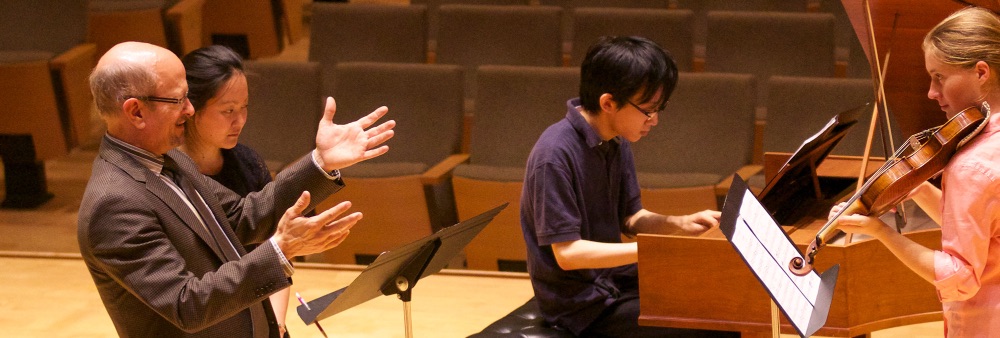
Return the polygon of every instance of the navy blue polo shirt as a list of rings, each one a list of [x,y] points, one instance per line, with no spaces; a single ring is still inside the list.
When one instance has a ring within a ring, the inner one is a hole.
[[[614,299],[620,286],[618,281],[627,276],[633,278],[637,275],[636,264],[607,269],[587,269],[567,271],[558,267],[550,244],[581,239],[609,243],[620,243],[627,217],[641,210],[640,195],[630,143],[620,137],[604,142],[576,108],[581,102],[576,98],[568,101],[566,117],[546,129],[533,147],[527,162],[521,201],[521,224],[528,251],[528,269],[536,298],[547,321],[565,328],[577,334],[589,325]]]

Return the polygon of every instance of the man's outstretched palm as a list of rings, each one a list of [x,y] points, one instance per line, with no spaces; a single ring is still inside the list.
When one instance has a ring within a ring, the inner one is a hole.
[[[317,150],[321,166],[326,170],[341,169],[362,161],[382,155],[388,151],[388,145],[381,145],[394,135],[395,120],[389,120],[371,129],[367,129],[388,112],[388,108],[383,106],[358,120],[347,124],[340,125],[333,123],[333,118],[336,112],[336,101],[331,97],[327,97],[326,104],[323,117],[319,124],[316,139]]]

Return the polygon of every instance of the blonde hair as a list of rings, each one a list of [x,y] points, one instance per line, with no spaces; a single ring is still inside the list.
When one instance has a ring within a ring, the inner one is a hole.
[[[941,62],[948,65],[964,68],[974,67],[977,62],[982,61],[986,62],[994,72],[1000,69],[1000,18],[989,10],[977,7],[967,7],[950,15],[928,32],[923,41],[922,47],[925,53],[931,53]]]

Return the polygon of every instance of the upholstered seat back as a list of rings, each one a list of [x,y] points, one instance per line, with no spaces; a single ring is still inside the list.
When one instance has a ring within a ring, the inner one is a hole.
[[[247,121],[239,141],[255,149],[267,160],[279,166],[269,168],[274,171],[280,170],[282,166],[299,158],[316,147],[315,139],[319,121],[322,116],[325,97],[319,95],[321,78],[318,64],[313,62],[255,61],[248,61],[249,110]],[[342,119],[335,118],[336,122],[344,123]]]
[[[0,50],[7,51],[41,51],[58,54],[84,42],[86,30],[86,15],[88,0],[6,0],[0,2]]]
[[[871,79],[793,77],[777,76],[770,79],[767,103],[766,124],[763,135],[763,152],[793,152],[808,138],[820,130],[831,118],[844,111],[861,106],[874,100],[874,91]],[[860,114],[859,121],[848,133],[833,150],[832,154],[847,155],[863,155],[871,119],[871,111],[865,111]],[[880,157],[883,153],[880,134],[876,133],[873,142],[873,154]],[[898,129],[894,127],[895,140],[901,140],[908,136],[899,135]]]
[[[646,8],[576,8],[571,11],[572,27],[572,48],[570,54],[570,65],[578,67],[582,62],[589,48],[602,36],[610,35],[625,36],[640,36],[650,39],[668,51],[674,59],[680,71],[692,71],[693,45],[692,38],[693,16],[691,10],[674,10]]]

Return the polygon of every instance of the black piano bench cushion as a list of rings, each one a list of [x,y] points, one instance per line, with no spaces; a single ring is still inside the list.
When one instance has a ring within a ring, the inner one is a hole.
[[[488,326],[480,332],[469,336],[469,338],[485,338],[498,337],[511,338],[515,337],[532,338],[568,338],[575,337],[568,331],[546,324],[539,310],[539,308],[534,297],[523,305]]]

